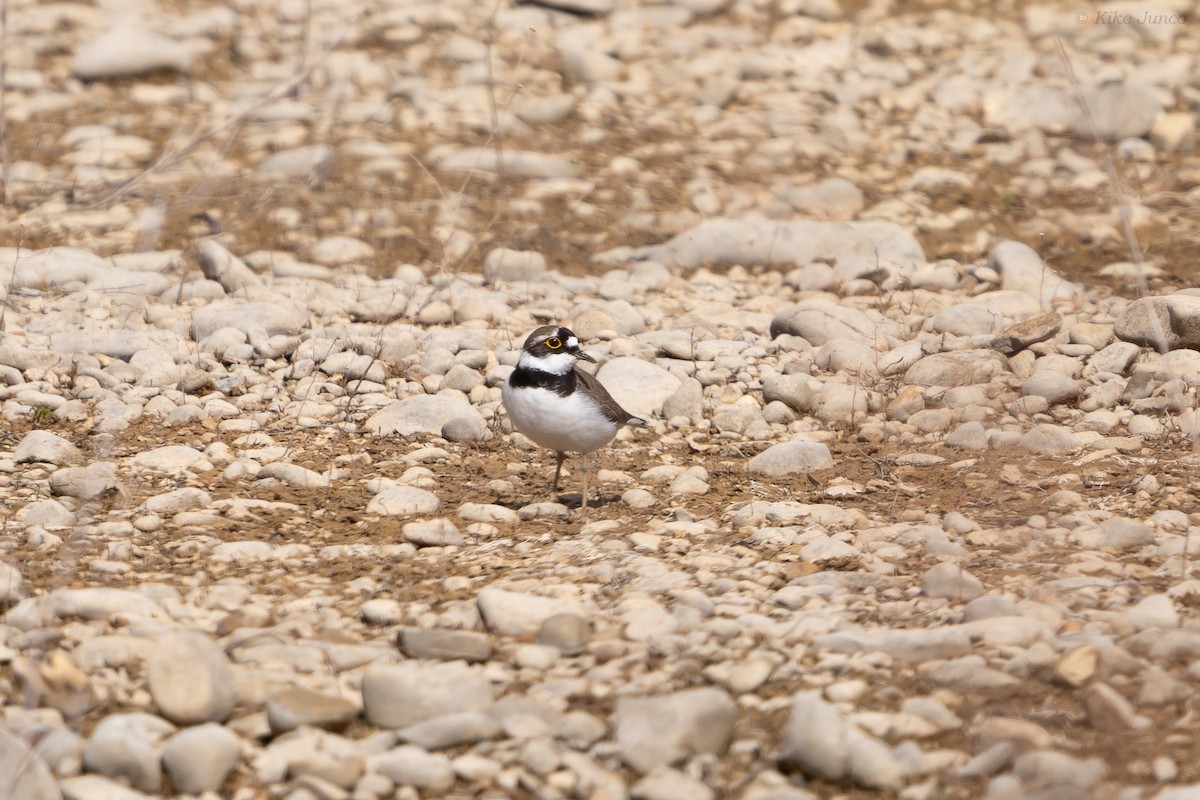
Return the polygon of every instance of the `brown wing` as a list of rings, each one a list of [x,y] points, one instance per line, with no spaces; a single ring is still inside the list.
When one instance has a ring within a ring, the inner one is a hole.
[[[616,402],[596,377],[578,368],[574,371],[580,383],[594,399],[606,418],[619,425],[645,425],[646,421],[629,413]]]

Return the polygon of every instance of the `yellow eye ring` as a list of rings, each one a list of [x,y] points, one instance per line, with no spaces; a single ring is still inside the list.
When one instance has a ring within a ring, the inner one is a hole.
[[[560,349],[563,345],[562,340],[556,337],[552,337],[547,339],[545,343],[548,348],[553,349]]]

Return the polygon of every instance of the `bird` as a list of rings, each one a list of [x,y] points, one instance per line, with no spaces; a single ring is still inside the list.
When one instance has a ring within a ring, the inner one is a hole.
[[[578,367],[578,360],[595,363],[595,359],[581,349],[578,336],[568,328],[558,325],[546,325],[533,331],[525,340],[517,365],[502,387],[502,402],[514,427],[535,443],[555,452],[556,467],[551,491],[556,493],[566,452],[579,453],[583,456],[583,489],[581,507],[586,512],[588,494],[587,455],[607,445],[622,427],[628,425],[645,426],[647,421],[628,412],[613,398],[596,377]]]

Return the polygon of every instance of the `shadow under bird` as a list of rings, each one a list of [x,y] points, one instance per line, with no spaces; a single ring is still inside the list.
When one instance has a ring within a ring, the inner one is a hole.
[[[502,400],[514,427],[537,444],[556,452],[556,467],[552,491],[557,491],[562,466],[566,452],[580,453],[583,457],[583,489],[581,505],[586,511],[588,494],[587,456],[610,442],[622,426],[629,425],[647,425],[646,421],[623,409],[596,378],[578,367],[579,360],[595,363],[595,359],[581,350],[577,335],[566,327],[551,325],[534,330],[526,339],[516,367],[502,388]]]

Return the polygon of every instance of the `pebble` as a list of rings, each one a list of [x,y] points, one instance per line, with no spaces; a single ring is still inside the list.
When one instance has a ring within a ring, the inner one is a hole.
[[[818,690],[799,692],[793,696],[781,746],[781,760],[821,778],[832,781],[849,780],[868,788],[896,790],[903,784],[904,770],[884,743],[843,718],[835,706],[822,699]]]
[[[167,739],[162,748],[162,766],[176,791],[192,794],[218,792],[241,758],[242,744],[237,735],[221,725],[211,722],[184,729]]]
[[[175,731],[175,727],[163,719],[144,713],[111,714],[101,720],[89,738],[84,754],[84,766],[89,770],[111,778],[126,781],[135,789],[144,792],[159,792],[163,775],[158,745]]]
[[[411,658],[437,659],[450,661],[461,659],[470,662],[488,661],[492,653],[492,646],[487,636],[478,632],[437,629],[404,628],[400,633],[399,644],[401,651]]]
[[[10,777],[9,790],[14,797],[28,798],[28,800],[55,800],[62,796],[50,770],[41,756],[32,750],[22,738],[4,728],[0,728],[0,773]]]
[[[711,800],[716,797],[714,791],[698,780],[684,773],[669,767],[657,767],[630,787],[630,797],[636,800],[677,800],[681,798],[693,798],[697,800]]]
[[[622,697],[617,700],[615,725],[616,743],[622,760],[640,773],[646,773],[656,767],[667,766],[681,759],[702,754],[720,755],[729,744],[737,716],[737,706],[723,690],[710,688],[684,690],[657,697]]]
[[[362,680],[362,693],[364,713],[370,724],[385,728],[404,728],[444,714],[471,711],[486,711],[493,703],[493,692],[491,683],[483,672],[458,662],[434,664],[407,662],[393,665],[373,665],[364,672]]]
[[[921,583],[922,593],[929,597],[945,598],[962,602],[969,602],[983,595],[985,589],[978,579],[962,568],[950,562],[942,562],[929,569],[922,577]]]
[[[774,445],[751,459],[748,466],[751,473],[768,477],[781,477],[798,473],[807,473],[832,468],[835,464],[827,446],[821,443],[804,440],[795,440]]]
[[[479,592],[477,599],[480,614],[488,630],[494,634],[502,636],[518,637],[536,634],[547,620],[554,616],[571,610],[568,605],[557,599],[487,587]]]
[[[15,463],[43,462],[63,466],[81,463],[84,459],[83,453],[73,443],[59,435],[47,430],[33,430],[26,434],[13,452]]]
[[[360,709],[357,704],[345,698],[334,695],[325,694],[300,687],[292,687],[270,697],[266,704],[267,719],[271,730],[276,735],[304,727],[317,727],[332,730],[341,730],[357,717]]]
[[[222,722],[231,716],[236,700],[233,670],[226,655],[210,638],[197,631],[177,631],[160,636],[157,646],[146,662],[147,685],[152,699],[163,715],[178,724],[193,724],[211,721]]]
[[[71,75],[84,80],[100,80],[131,77],[162,70],[171,70],[188,74],[192,63],[191,53],[177,42],[152,30],[131,26],[121,26],[112,29],[91,40],[77,50],[70,66]]]

